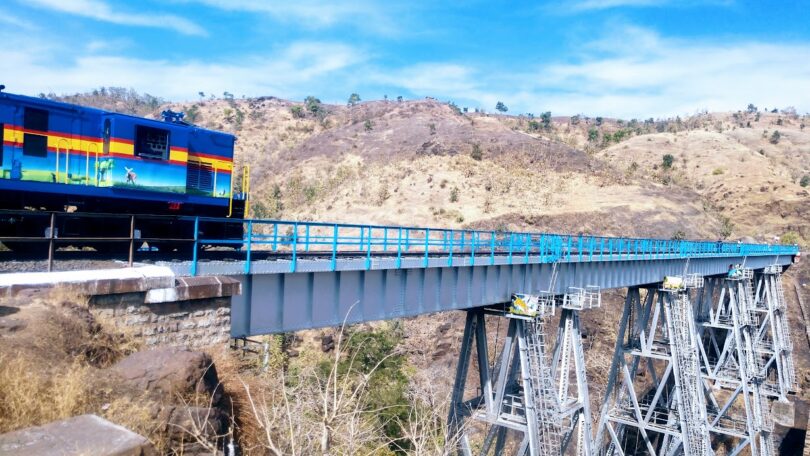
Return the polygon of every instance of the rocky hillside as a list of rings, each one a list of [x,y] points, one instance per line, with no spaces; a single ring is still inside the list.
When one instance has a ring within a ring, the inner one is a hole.
[[[701,113],[687,118],[634,120],[591,118],[508,116],[461,112],[456,106],[432,100],[363,102],[353,106],[324,105],[312,97],[302,103],[267,97],[252,99],[222,99],[160,106],[187,112],[188,119],[204,127],[230,131],[237,135],[237,166],[250,166],[254,216],[290,219],[548,231],[671,238],[736,239],[752,238],[762,242],[797,242],[806,246],[810,236],[810,132],[805,128],[810,116],[786,112]],[[439,390],[448,392],[464,319],[453,313],[405,321],[403,343],[412,363],[444,380]],[[586,332],[593,335],[586,350],[595,402],[599,402],[613,347],[621,296],[607,295],[604,308],[584,316]],[[799,366],[799,381],[804,391],[810,390],[810,352],[792,283],[798,284],[806,302],[810,302],[810,269],[807,262],[792,269],[786,290],[792,311],[790,315]]]

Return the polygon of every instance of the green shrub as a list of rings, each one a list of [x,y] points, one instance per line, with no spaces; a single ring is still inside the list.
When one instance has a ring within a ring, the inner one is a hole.
[[[458,202],[459,198],[459,190],[456,186],[451,189],[450,196],[450,202]]]
[[[201,115],[198,104],[193,104],[185,113],[185,117],[187,121],[193,124],[201,120]]]
[[[552,112],[548,111],[547,112],[543,112],[541,115],[541,119],[543,126],[543,128],[548,129],[550,129],[551,125],[551,113]]]
[[[669,169],[672,167],[674,160],[674,156],[671,154],[665,154],[662,158],[662,167],[665,169]]]
[[[780,243],[786,245],[794,245],[800,243],[800,237],[798,233],[791,231],[784,234],[780,237]]]
[[[377,329],[371,330],[353,330],[346,342],[346,354],[340,362],[339,371],[344,374],[366,376],[368,380],[368,395],[365,399],[364,408],[378,418],[386,437],[390,440],[389,447],[391,451],[409,449],[412,445],[401,426],[410,422],[407,392],[409,383],[407,359],[402,351],[398,349],[403,337],[401,326],[397,323],[388,323]],[[326,360],[320,367],[323,378],[328,378],[330,363]]]
[[[306,106],[307,110],[308,111],[314,114],[318,114],[322,109],[321,105],[321,101],[317,98],[313,96],[307,96],[304,101]]]
[[[292,113],[293,117],[294,118],[299,119],[303,118],[306,114],[304,114],[304,108],[301,106],[296,105],[290,107],[290,112]]]
[[[715,168],[712,172],[713,175],[722,175],[724,172],[725,171],[721,168]]]
[[[735,227],[734,225],[728,217],[721,216],[720,220],[721,224],[720,235],[722,239],[727,239],[732,234]]]
[[[804,175],[801,179],[799,183],[801,187],[806,187],[810,186],[810,175]]]

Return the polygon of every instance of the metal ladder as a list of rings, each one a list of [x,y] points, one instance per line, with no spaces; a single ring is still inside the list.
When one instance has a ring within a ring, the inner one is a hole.
[[[672,297],[670,308],[671,323],[669,327],[673,359],[676,364],[674,371],[679,381],[680,395],[677,396],[679,413],[684,430],[685,442],[685,452],[690,455],[701,456],[709,454],[710,448],[710,438],[707,427],[703,424],[707,421],[704,415],[705,407],[701,399],[703,394],[701,374],[698,357],[696,350],[697,342],[694,337],[691,329],[693,320],[693,309],[687,293],[679,292]]]
[[[766,375],[760,354],[756,350],[754,343],[755,335],[758,325],[755,319],[753,322],[745,320],[751,320],[755,314],[753,309],[756,304],[753,300],[753,295],[748,293],[753,287],[753,277],[746,274],[741,285],[742,291],[738,292],[737,315],[737,326],[739,331],[738,348],[745,360],[741,366],[741,380],[746,383],[752,394],[751,401],[751,411],[755,435],[758,435],[759,445],[759,454],[763,456],[771,456],[775,454],[775,447],[772,434],[773,428],[773,422],[766,398],[762,395],[761,385],[765,379]],[[741,292],[744,296],[738,296]]]
[[[527,328],[527,343],[530,372],[538,425],[538,429],[535,430],[540,454],[547,455],[561,454],[561,437],[560,406],[554,382],[552,368],[547,355],[548,351],[544,321],[540,318],[536,318],[531,321],[525,321]]]
[[[781,348],[788,353],[784,358],[785,375],[791,385],[795,387],[796,383],[795,368],[792,355],[793,346],[791,336],[787,315],[787,308],[781,274],[778,273],[774,275],[775,301],[777,305],[778,335]]]

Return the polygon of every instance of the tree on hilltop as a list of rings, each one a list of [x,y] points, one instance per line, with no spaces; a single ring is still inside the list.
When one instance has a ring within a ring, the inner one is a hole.
[[[313,96],[307,96],[304,101],[305,104],[308,111],[316,115],[321,109],[321,100]]]
[[[541,121],[545,129],[549,129],[551,126],[551,113],[550,111],[546,111],[541,114]]]
[[[496,104],[495,109],[503,113],[507,112],[508,111],[508,107],[501,101],[498,101]]]
[[[347,104],[350,106],[354,106],[361,101],[360,95],[356,93],[353,93],[349,96]]]

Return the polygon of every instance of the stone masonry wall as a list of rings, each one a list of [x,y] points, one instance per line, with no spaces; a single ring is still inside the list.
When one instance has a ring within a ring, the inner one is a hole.
[[[145,304],[145,293],[127,293],[128,294],[94,296],[91,300],[90,307],[92,312],[99,317],[113,323],[116,327],[121,328],[141,340],[148,346],[162,345],[167,346],[201,347],[227,342],[230,338],[230,297],[219,297],[153,304]]]

